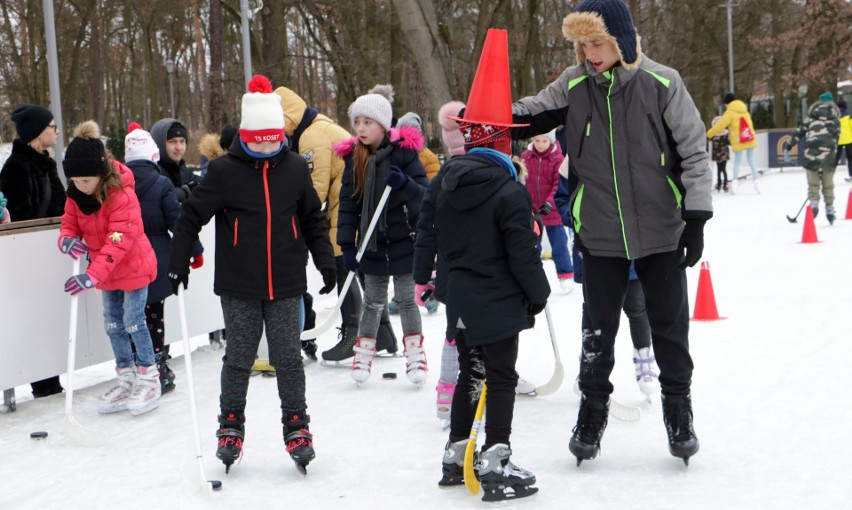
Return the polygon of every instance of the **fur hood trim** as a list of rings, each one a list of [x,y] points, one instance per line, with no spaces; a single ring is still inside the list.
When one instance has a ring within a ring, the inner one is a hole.
[[[419,153],[424,146],[424,137],[422,133],[414,127],[408,126],[404,126],[398,129],[396,128],[391,128],[390,133],[390,142],[397,142],[397,148],[411,150]],[[333,148],[334,154],[341,158],[344,158],[353,152],[357,137],[352,137],[334,144]]]
[[[215,133],[208,133],[203,136],[199,142],[199,152],[206,157],[208,161],[212,161],[219,157],[224,156],[228,152],[221,148],[220,141],[220,135]]]
[[[562,31],[565,38],[573,43],[577,65],[585,64],[586,58],[580,42],[598,39],[611,42],[615,48],[622,66],[626,69],[638,68],[642,59],[641,40],[640,36],[636,34],[636,61],[629,63],[625,62],[623,55],[615,37],[609,33],[603,19],[598,13],[590,12],[574,12],[567,15],[563,21]]]

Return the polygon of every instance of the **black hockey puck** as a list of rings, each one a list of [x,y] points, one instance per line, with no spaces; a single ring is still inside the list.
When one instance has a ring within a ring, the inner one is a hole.
[[[213,491],[220,491],[222,487],[222,482],[218,480],[210,480],[210,483]]]
[[[392,380],[397,378],[397,374],[394,372],[387,372],[382,374],[383,379]]]
[[[40,440],[48,437],[48,432],[44,431],[35,431],[30,434],[30,439]]]

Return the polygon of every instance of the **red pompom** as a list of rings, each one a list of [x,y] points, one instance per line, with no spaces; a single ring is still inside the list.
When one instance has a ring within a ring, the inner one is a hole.
[[[271,81],[266,77],[262,75],[258,74],[252,77],[248,84],[248,92],[253,93],[257,92],[262,93],[270,93],[273,91]]]
[[[142,126],[134,121],[129,124],[127,129],[128,133],[132,132],[135,130],[139,129],[143,129]]]

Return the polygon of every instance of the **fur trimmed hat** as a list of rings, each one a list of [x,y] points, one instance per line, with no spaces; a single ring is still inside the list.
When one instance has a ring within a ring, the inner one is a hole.
[[[640,39],[637,33],[628,6],[621,0],[583,0],[574,10],[563,19],[563,34],[566,39],[574,43],[575,53],[578,64],[583,64],[586,60],[584,52],[579,42],[589,41],[597,39],[610,41],[614,44],[619,54],[619,59],[622,66],[628,69],[637,67],[641,59],[641,52]]]
[[[137,160],[146,160],[154,162],[158,161],[160,157],[159,149],[152,137],[150,133],[141,128],[136,122],[132,122],[128,127],[128,133],[125,138],[125,163]]]
[[[448,117],[457,117],[461,109],[465,108],[465,104],[458,101],[453,101],[444,105],[439,109],[438,116],[442,131],[442,138],[451,156],[461,155],[465,154],[464,145],[465,140],[460,128],[460,124],[456,121]]]
[[[100,139],[100,132],[98,124],[92,120],[81,122],[75,129],[72,139],[64,153],[63,168],[65,174],[68,179],[75,177],[103,177],[107,175],[110,169],[107,165],[105,148]]]
[[[279,142],[285,142],[285,122],[280,96],[273,93],[272,85],[269,79],[262,75],[256,75],[248,82],[248,92],[243,95],[241,109],[241,123],[239,129],[240,139],[246,143]]]
[[[392,124],[392,120],[393,114],[391,105],[389,101],[385,96],[375,93],[371,93],[359,97],[349,106],[348,113],[353,130],[355,127],[355,119],[360,116],[369,118],[381,124],[385,131],[390,131]]]

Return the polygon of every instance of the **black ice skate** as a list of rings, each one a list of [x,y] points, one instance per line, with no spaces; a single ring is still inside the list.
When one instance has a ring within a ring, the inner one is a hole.
[[[297,468],[303,475],[307,474],[306,467],[315,457],[315,452],[313,448],[312,435],[308,429],[308,424],[311,418],[303,411],[290,414],[281,419],[284,426],[284,441],[286,446],[286,450],[295,463]]]
[[[664,421],[668,436],[670,453],[674,456],[682,459],[685,464],[689,465],[689,458],[697,453],[699,449],[699,441],[693,429],[693,416],[690,396],[669,396],[663,395],[662,400]]]
[[[302,349],[306,356],[312,361],[317,362],[317,352],[318,348],[315,339],[301,341]]]
[[[381,351],[386,351],[386,356],[399,357],[397,354],[398,350],[398,342],[392,327],[388,319],[383,318],[378,331],[377,336],[376,352],[378,356]]]
[[[444,453],[442,463],[442,477],[437,484],[442,487],[456,486],[464,484],[464,458],[466,448],[469,442],[469,438],[464,439],[456,442],[448,441]]]
[[[232,464],[242,456],[242,448],[244,436],[244,426],[245,418],[242,412],[236,412],[224,411],[219,417],[220,427],[217,432],[218,443],[217,448],[216,457],[224,463],[227,475]]]
[[[531,486],[537,482],[535,476],[530,472],[512,464],[510,460],[511,450],[507,444],[495,444],[481,452],[478,465],[479,480],[484,493],[482,501],[489,502],[501,501],[522,498],[538,493],[538,488]]]
[[[157,366],[160,376],[161,394],[165,394],[175,389],[175,385],[174,383],[175,377],[174,373],[167,364],[167,360],[168,356],[164,353],[157,353]]]
[[[607,425],[609,400],[591,398],[584,395],[581,399],[577,423],[573,430],[573,434],[569,442],[569,449],[577,459],[577,467],[584,460],[594,459],[600,452],[600,442]]]
[[[344,325],[338,329],[338,335],[339,341],[335,346],[328,350],[324,351],[321,355],[323,359],[322,365],[336,367],[349,368],[350,364],[343,364],[339,362],[352,358],[354,355],[354,348],[356,341],[358,326]]]

